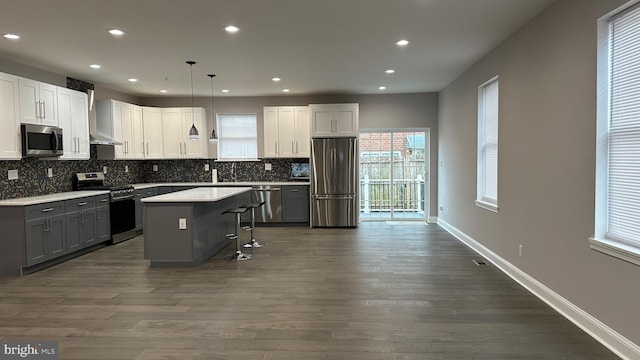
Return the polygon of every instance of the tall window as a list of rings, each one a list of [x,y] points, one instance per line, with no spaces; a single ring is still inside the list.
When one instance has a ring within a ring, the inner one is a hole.
[[[498,102],[498,78],[496,77],[479,86],[478,99],[478,127],[477,194],[476,205],[487,209],[496,212],[498,211]]]
[[[257,159],[257,123],[255,114],[217,114],[218,134],[218,160],[232,160]]]
[[[596,201],[595,227],[594,238],[590,241],[593,248],[640,265],[640,65],[640,4],[601,20],[599,26],[600,45],[598,63],[598,87]]]

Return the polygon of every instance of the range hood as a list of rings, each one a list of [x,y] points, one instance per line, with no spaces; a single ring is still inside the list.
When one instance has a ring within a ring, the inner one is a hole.
[[[103,145],[105,146],[122,145],[121,141],[115,141],[113,134],[113,127],[112,118],[109,113],[107,116],[101,116],[100,123],[98,123],[97,114],[97,109],[94,90],[87,90],[88,94],[89,110],[89,121],[90,141],[90,145]]]

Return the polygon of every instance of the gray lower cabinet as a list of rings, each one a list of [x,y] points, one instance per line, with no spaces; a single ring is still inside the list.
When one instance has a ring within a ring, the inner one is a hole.
[[[64,201],[57,202],[27,206],[24,208],[25,228],[25,245],[26,265],[29,266],[35,265],[56,257],[67,253],[65,229]]]
[[[281,199],[282,203],[282,222],[286,223],[309,222],[310,205],[309,204],[309,186],[303,185],[287,185],[282,187]]]
[[[144,198],[156,195],[157,189],[155,188],[149,188],[145,189],[141,189],[134,192],[135,198],[135,230],[143,230],[144,218],[143,205],[141,201]]]
[[[69,253],[98,243],[96,227],[96,207],[95,196],[69,200],[65,202],[66,215],[67,249]]]
[[[109,194],[104,195],[96,196],[96,234],[97,242],[100,243],[105,242],[111,239],[110,220]]]

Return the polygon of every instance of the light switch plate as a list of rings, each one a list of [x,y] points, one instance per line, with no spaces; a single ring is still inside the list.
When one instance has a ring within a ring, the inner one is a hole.
[[[107,174],[107,166],[103,166],[103,174]]]
[[[271,171],[272,169],[272,164],[268,163],[265,163],[265,170],[267,171]]]
[[[129,172],[129,168],[128,165],[125,165],[125,173],[128,173]]]
[[[204,171],[208,172],[210,169],[210,168],[209,164],[205,164],[204,167]]]
[[[18,171],[19,170],[8,170],[8,180],[17,180],[19,178]]]
[[[186,218],[179,218],[179,229],[181,230],[185,230],[187,227],[186,222]]]
[[[52,168],[48,168],[47,171],[47,175],[50,179],[53,175]]]
[[[153,171],[156,172],[158,171],[158,165],[155,165],[154,163],[153,167]]]

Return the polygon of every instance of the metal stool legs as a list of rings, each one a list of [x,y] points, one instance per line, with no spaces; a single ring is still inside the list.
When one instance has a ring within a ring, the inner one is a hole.
[[[247,210],[239,207],[238,209],[234,209],[228,210],[222,213],[231,213],[235,214],[236,218],[235,229],[235,233],[226,234],[226,238],[233,241],[235,240],[235,253],[227,255],[224,260],[237,261],[242,261],[251,259],[251,255],[245,254],[241,251],[239,244],[240,232],[240,228],[241,214]]]
[[[244,248],[259,248],[265,245],[260,243],[255,239],[254,233],[255,227],[255,208],[262,206],[264,202],[259,203],[254,203],[247,206],[247,208],[251,208],[251,225],[248,227],[243,227],[243,230],[250,230],[250,241],[243,245]]]

